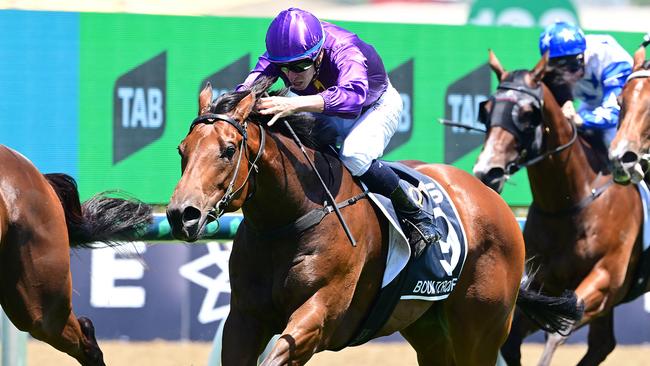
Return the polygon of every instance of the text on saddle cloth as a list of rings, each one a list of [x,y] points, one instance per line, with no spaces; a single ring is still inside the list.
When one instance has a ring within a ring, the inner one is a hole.
[[[406,279],[400,291],[402,299],[419,299],[432,301],[446,298],[453,290],[462,270],[467,254],[467,245],[465,231],[456,209],[448,194],[441,185],[431,178],[416,171],[400,163],[384,162],[403,179],[418,187],[424,210],[433,214],[437,224],[441,230],[443,235],[440,241],[428,246],[422,256],[411,262],[407,268],[407,264],[410,259],[410,248],[406,237],[399,223],[396,212],[388,198],[375,194],[370,195],[373,202],[378,205],[381,210],[390,222],[389,241],[389,252],[382,287],[386,287],[400,272],[406,268]]]
[[[370,310],[366,319],[348,345],[355,346],[367,342],[380,330],[389,318],[400,299],[416,299],[428,301],[438,301],[447,298],[454,289],[462,270],[467,254],[467,243],[465,231],[457,211],[449,195],[442,186],[429,177],[399,163],[384,162],[396,172],[400,177],[418,187],[421,193],[424,209],[434,215],[443,235],[439,242],[429,245],[418,259],[412,259],[408,242],[399,224],[397,216],[389,199],[380,195],[369,193],[369,196],[389,221],[389,246],[386,266],[381,289]]]

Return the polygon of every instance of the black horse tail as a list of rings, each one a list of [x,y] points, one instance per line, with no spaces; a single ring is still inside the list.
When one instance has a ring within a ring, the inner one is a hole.
[[[83,247],[92,248],[91,242],[100,242],[110,246],[118,245],[120,241],[129,241],[136,240],[146,229],[153,220],[152,207],[142,202],[132,198],[118,198],[108,196],[116,192],[106,192],[98,194],[81,204],[76,182],[71,176],[60,173],[44,174],[46,179],[56,192],[64,210],[70,243],[70,247]]]
[[[559,297],[548,296],[526,289],[523,284],[519,291],[519,295],[517,299],[517,305],[523,313],[543,330],[552,333],[558,333],[563,336],[569,335],[573,329],[573,325],[582,318],[584,311],[584,304],[578,301],[574,291],[567,290]]]

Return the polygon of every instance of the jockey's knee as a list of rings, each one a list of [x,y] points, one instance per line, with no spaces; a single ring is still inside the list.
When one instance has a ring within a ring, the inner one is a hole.
[[[369,168],[372,162],[372,159],[368,159],[366,155],[359,153],[345,153],[343,150],[340,155],[340,158],[344,165],[350,172],[354,176],[360,176],[364,174]]]

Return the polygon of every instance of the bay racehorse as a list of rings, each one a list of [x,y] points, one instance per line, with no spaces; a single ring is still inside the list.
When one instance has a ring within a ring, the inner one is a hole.
[[[565,118],[555,95],[572,98],[567,84],[556,83],[551,91],[545,82],[556,82],[556,75],[546,73],[547,57],[543,57],[532,70],[505,71],[491,50],[489,64],[500,82],[496,93],[481,107],[479,120],[486,124],[487,132],[485,143],[474,168],[474,173],[487,185],[500,193],[507,178],[520,168],[526,166],[533,198],[529,209],[524,232],[529,273],[533,274],[531,288],[552,295],[561,293],[567,289],[573,290],[584,307],[584,317],[574,325],[574,329],[589,323],[588,349],[579,365],[597,365],[614,349],[616,343],[613,331],[613,308],[628,296],[641,251],[640,234],[643,220],[642,205],[639,194],[635,188],[613,184],[611,176],[607,172],[599,173],[607,164],[577,132],[577,128]],[[502,350],[503,355],[509,365],[520,365],[520,348],[523,338],[535,331],[538,327],[516,312],[512,330]],[[540,365],[548,365],[557,346],[567,338],[563,335],[553,334],[548,337]]]
[[[151,207],[136,201],[98,195],[80,205],[76,183],[70,176],[63,174],[41,174],[29,160],[19,153],[0,144],[0,290],[0,303],[5,313],[17,328],[73,357],[84,366],[104,366],[103,355],[95,339],[93,323],[87,318],[74,316],[71,303],[72,283],[70,268],[70,248],[91,247],[91,243],[98,241],[111,245],[117,240],[130,240],[152,220]]]
[[[304,156],[285,131],[265,127],[266,119],[254,111],[256,100],[270,85],[272,81],[261,79],[248,91],[226,93],[212,103],[212,89],[209,84],[200,92],[198,117],[179,146],[182,174],[166,211],[174,237],[187,241],[197,240],[206,224],[226,211],[242,209],[244,217],[235,237],[229,267],[232,292],[230,313],[224,326],[222,359],[223,365],[255,365],[258,356],[275,333],[281,335],[262,365],[303,365],[318,351],[341,349],[347,345],[360,327],[379,292],[387,257],[388,221],[367,198],[340,209],[358,245],[351,246],[335,214],[325,215],[319,224],[298,230],[296,219],[315,209],[321,209],[326,196]],[[501,198],[470,175],[453,167],[411,163],[417,170],[434,178],[448,190],[466,227],[469,246],[467,260],[454,292],[444,301],[435,303],[413,300],[401,300],[375,337],[400,331],[415,349],[420,365],[494,365],[499,348],[507,336],[515,303],[524,306],[531,296],[517,296],[524,265],[524,247],[521,232],[511,211]],[[315,143],[307,143],[307,153],[323,176],[338,203],[363,193],[361,187],[331,152],[314,149]],[[304,139],[316,125],[310,114],[286,117]],[[576,302],[573,297],[572,306],[575,313]]]
[[[608,149],[614,177],[617,183],[627,184],[631,182],[638,183],[649,172],[650,148],[650,63],[645,60],[646,52],[644,43],[634,54],[633,72],[628,79],[619,98],[619,104],[621,108],[619,127],[616,136]]]

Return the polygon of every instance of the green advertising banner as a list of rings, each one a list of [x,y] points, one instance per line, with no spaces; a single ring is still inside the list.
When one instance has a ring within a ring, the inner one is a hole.
[[[579,24],[577,12],[575,8],[570,0],[549,0],[541,1],[519,0],[476,0],[472,2],[468,19],[468,24],[501,26],[508,25],[512,26],[529,27],[539,26],[542,27],[557,21],[567,21],[575,24]]]
[[[243,80],[264,49],[264,38],[270,19],[156,16],[80,13],[80,28],[79,177],[82,196],[86,198],[96,192],[118,187],[148,202],[167,203],[180,176],[180,160],[175,148],[187,132],[191,121],[196,115],[199,88],[210,80],[217,93],[230,90]],[[489,96],[497,83],[487,67],[487,49],[492,47],[507,69],[532,68],[539,58],[537,45],[540,29],[364,23],[336,22],[375,46],[383,58],[392,82],[401,93],[405,106],[403,119],[385,157],[389,160],[414,159],[430,162],[450,163],[470,172],[483,141],[482,135],[445,127],[437,121],[442,118],[474,124],[477,104]],[[527,205],[531,200],[525,171],[513,177],[503,193],[510,205]],[[613,34],[627,50],[633,51],[641,39],[640,34]]]

